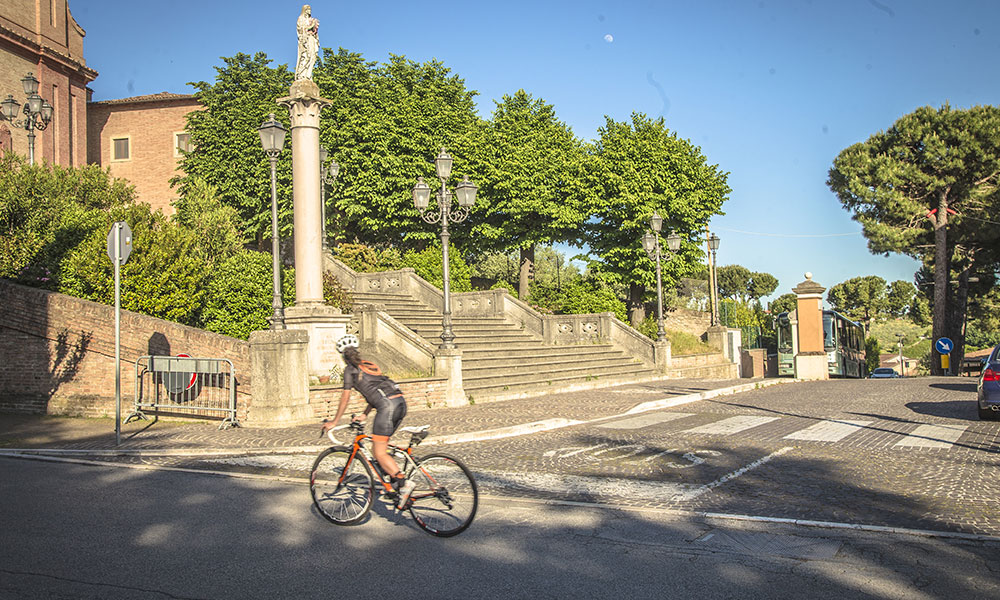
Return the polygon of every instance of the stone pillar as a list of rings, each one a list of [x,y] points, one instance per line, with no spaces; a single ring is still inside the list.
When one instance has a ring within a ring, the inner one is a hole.
[[[661,374],[667,371],[672,366],[672,349],[670,339],[665,339],[664,341],[653,341],[654,351],[654,360],[656,371]]]
[[[347,333],[347,327],[352,315],[345,315],[337,308],[321,304],[305,306],[296,305],[285,309],[285,323],[289,330],[298,329],[308,333],[308,356],[307,363],[308,375],[312,383],[318,383],[320,377],[329,376],[334,366],[342,366],[342,360],[336,349],[336,341]]]
[[[254,427],[286,427],[316,422],[309,402],[308,361],[307,356],[308,332],[300,330],[287,329],[255,331],[250,334],[251,356],[252,397],[245,424]]]
[[[727,356],[726,345],[726,333],[727,329],[721,325],[716,325],[709,327],[706,333],[707,340],[707,344]]]
[[[317,306],[323,304],[322,272],[322,208],[320,204],[319,126],[321,110],[331,102],[319,96],[319,87],[311,80],[298,80],[291,85],[289,97],[280,98],[276,101],[290,111],[293,179],[294,241],[296,300],[296,306]]]
[[[462,351],[457,349],[440,349],[436,351],[434,360],[436,377],[446,377],[448,381],[445,400],[447,406],[462,406],[467,404],[468,400],[465,394],[462,377]]]
[[[797,326],[798,350],[794,358],[794,370],[796,378],[814,380],[828,379],[829,375],[826,352],[824,348],[824,339],[822,309],[822,295],[825,290],[823,286],[812,280],[812,274],[807,272],[805,280],[791,290],[797,295]]]

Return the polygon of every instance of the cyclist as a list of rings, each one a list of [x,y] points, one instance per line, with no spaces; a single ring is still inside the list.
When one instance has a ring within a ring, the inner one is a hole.
[[[380,369],[373,363],[363,360],[358,349],[359,341],[355,335],[349,334],[338,339],[336,347],[346,363],[343,375],[344,386],[334,420],[323,423],[324,432],[333,429],[346,411],[352,389],[356,389],[365,399],[368,405],[361,416],[355,417],[355,421],[363,421],[372,408],[377,409],[373,427],[372,448],[374,456],[384,472],[390,474],[393,486],[398,492],[398,507],[403,508],[415,486],[414,482],[408,480],[395,461],[387,452],[388,439],[399,427],[407,411],[405,400],[396,383],[381,373]]]

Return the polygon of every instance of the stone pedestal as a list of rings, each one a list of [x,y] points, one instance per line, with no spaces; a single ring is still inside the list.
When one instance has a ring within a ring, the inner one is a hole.
[[[317,382],[319,377],[329,376],[334,366],[343,367],[342,359],[336,348],[336,341],[347,333],[347,327],[352,316],[343,314],[339,309],[322,304],[302,306],[296,305],[285,309],[285,323],[289,330],[299,330],[308,333],[307,374]]]
[[[307,332],[299,330],[266,330],[252,332],[250,337],[251,355],[252,399],[245,424],[254,427],[285,427],[312,423],[316,420],[309,405],[309,391],[307,349],[309,337]]]
[[[822,304],[822,295],[825,290],[823,286],[812,280],[812,273],[805,273],[806,279],[791,290],[797,295],[797,328],[798,348],[794,361],[795,377],[802,379],[829,379],[829,373],[824,343]]]
[[[654,350],[654,360],[656,371],[660,373],[666,372],[672,366],[672,349],[670,340],[657,341],[653,342]]]
[[[726,334],[727,328],[721,325],[714,325],[709,328],[706,333],[708,345],[718,350],[719,352],[726,353]]]
[[[464,391],[462,376],[462,352],[457,349],[439,349],[435,352],[435,375],[439,377],[446,377],[448,381],[445,400],[447,406],[462,406],[469,403]]]
[[[293,182],[294,240],[296,291],[296,306],[314,306],[323,304],[322,274],[322,210],[320,196],[319,126],[321,110],[331,102],[319,97],[319,87],[312,80],[300,80],[292,84],[289,97],[280,98],[276,101],[290,111]]]

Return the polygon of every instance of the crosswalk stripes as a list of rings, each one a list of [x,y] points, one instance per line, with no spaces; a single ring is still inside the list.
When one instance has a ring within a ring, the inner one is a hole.
[[[813,441],[834,442],[839,441],[871,424],[871,421],[825,420],[823,420],[799,431],[786,435],[783,439],[806,441]]]
[[[860,432],[869,431],[884,436],[903,437],[894,443],[893,447],[904,449],[945,449],[953,447],[968,429],[969,425],[947,424],[919,424],[911,431],[890,431],[873,420],[822,419],[808,426],[785,435],[781,439],[787,440],[834,443],[843,441]],[[727,417],[711,423],[678,430],[677,434],[692,434],[726,436],[746,431],[781,419],[781,417],[744,415]],[[657,412],[644,414],[626,419],[601,423],[597,427],[619,430],[634,430],[695,416],[696,413]],[[886,444],[892,443],[890,439],[883,438]]]
[[[943,425],[925,424],[917,427],[914,431],[895,444],[896,447],[937,448],[947,448],[957,442],[968,426],[960,425]]]

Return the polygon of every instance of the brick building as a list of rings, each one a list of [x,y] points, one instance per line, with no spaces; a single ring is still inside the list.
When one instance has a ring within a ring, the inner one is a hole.
[[[0,100],[10,95],[23,106],[26,99],[21,80],[30,71],[40,82],[38,94],[54,108],[50,125],[43,131],[36,131],[35,150],[36,162],[44,161],[65,166],[81,166],[87,162],[87,85],[97,77],[97,72],[86,65],[83,55],[83,39],[86,33],[73,18],[66,0],[1,0],[0,5]],[[28,154],[27,130],[0,119],[0,149],[11,150],[24,155]]]
[[[169,185],[170,179],[179,173],[178,164],[184,150],[190,150],[189,135],[185,131],[187,114],[202,107],[194,96],[163,92],[158,94],[89,103],[87,108],[88,138],[87,161],[110,169],[111,175],[129,180],[135,187],[139,200],[166,214],[171,214],[175,211],[171,205],[177,194]]]

